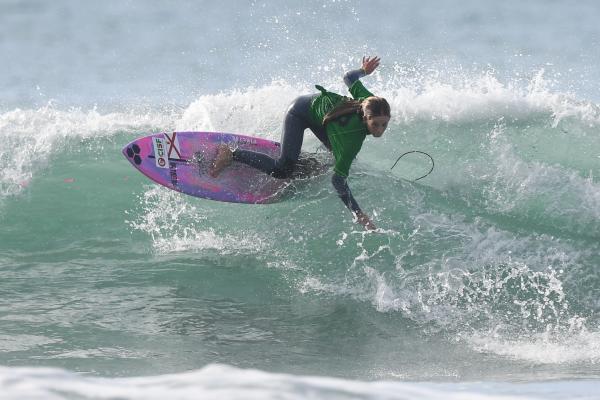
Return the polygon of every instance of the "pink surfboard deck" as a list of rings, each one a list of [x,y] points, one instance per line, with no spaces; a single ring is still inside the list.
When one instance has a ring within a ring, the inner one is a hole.
[[[124,155],[136,169],[157,183],[172,189],[192,196],[220,201],[242,203],[262,204],[275,202],[279,200],[290,180],[276,179],[254,168],[235,162],[221,172],[217,178],[212,178],[208,173],[220,144],[227,144],[231,147],[260,152],[278,158],[280,146],[277,142],[264,139],[229,133],[207,132],[171,132],[156,134],[139,138],[126,145],[122,151]]]

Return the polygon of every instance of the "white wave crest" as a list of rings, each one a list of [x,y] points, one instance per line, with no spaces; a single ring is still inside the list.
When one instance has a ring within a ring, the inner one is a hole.
[[[168,119],[173,117],[151,112],[146,113],[130,112],[102,114],[95,109],[86,111],[79,109],[62,110],[56,109],[51,103],[46,106],[35,110],[27,110],[17,109],[0,114],[0,139],[3,145],[0,151],[0,198],[17,194],[27,187],[36,172],[44,168],[52,154],[61,150],[69,143],[91,138],[110,137],[117,133],[142,131],[168,125]]]

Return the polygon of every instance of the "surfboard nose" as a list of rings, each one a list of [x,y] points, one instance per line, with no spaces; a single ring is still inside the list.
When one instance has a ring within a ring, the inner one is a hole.
[[[139,166],[142,162],[142,159],[140,154],[141,150],[140,146],[136,143],[135,142],[131,142],[131,143],[127,145],[123,148],[122,152],[127,159],[134,164]]]

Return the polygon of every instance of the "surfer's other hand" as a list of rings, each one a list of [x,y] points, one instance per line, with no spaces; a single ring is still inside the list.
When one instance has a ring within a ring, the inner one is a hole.
[[[367,215],[361,212],[356,213],[357,222],[365,227],[365,229],[371,231],[377,229],[373,222],[370,219]]]
[[[366,75],[370,75],[379,65],[381,60],[379,57],[375,56],[373,58],[369,57],[363,57],[362,62],[362,69],[365,73]]]

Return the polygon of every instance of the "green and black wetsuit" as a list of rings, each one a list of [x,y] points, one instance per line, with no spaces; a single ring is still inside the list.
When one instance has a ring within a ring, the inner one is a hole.
[[[368,133],[367,127],[360,115],[354,114],[343,116],[323,126],[323,118],[326,114],[348,98],[335,93],[329,92],[317,85],[321,94],[300,96],[290,106],[285,117],[281,143],[281,149],[280,158],[276,160],[264,154],[238,149],[233,152],[234,160],[244,163],[279,178],[289,178],[299,157],[303,140],[304,130],[309,128],[317,137],[333,154],[335,159],[334,174],[332,178],[332,182],[339,196],[347,207],[355,213],[360,211],[360,207],[352,195],[346,181],[352,163],[361,148],[362,144]],[[343,78],[353,98],[360,100],[374,95],[363,86],[359,79],[365,74],[361,69],[348,72]]]

